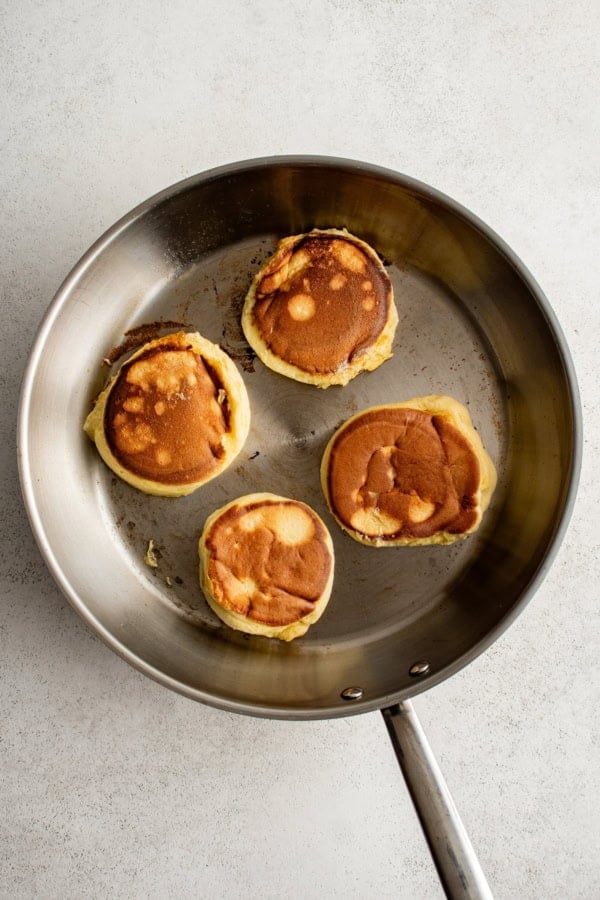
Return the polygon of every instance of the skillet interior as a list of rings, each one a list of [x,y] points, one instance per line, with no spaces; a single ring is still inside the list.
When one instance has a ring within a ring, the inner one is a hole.
[[[573,496],[579,452],[579,423],[575,384],[564,343],[545,299],[517,259],[482,223],[433,189],[388,171],[339,160],[289,158],[244,163],[192,178],[152,198],[111,229],[86,255],[61,288],[42,327],[24,383],[19,434],[23,490],[34,530],[50,568],[76,609],[114,649],[144,672],[197,699],[241,712],[303,718],[365,711],[411,695],[447,677],[486,648],[522,608],[550,559]],[[80,427],[106,372],[98,363],[130,327],[161,318],[185,322],[228,350],[241,367],[249,392],[254,421],[246,447],[231,469],[192,496],[174,501],[144,496],[118,481],[105,469]],[[324,444],[342,419],[367,406],[434,392],[448,393],[467,404],[499,471],[499,487],[479,533],[454,547],[371,550],[340,534],[327,512],[319,488],[318,467]],[[400,318],[392,360],[344,388],[322,391],[278,377],[253,359],[239,329],[239,313],[250,279],[280,237],[314,227],[345,227],[371,243],[390,266]],[[327,613],[306,637],[289,645],[235,633],[222,626],[206,606],[197,587],[197,540],[207,513],[239,494],[262,490],[294,496],[311,503],[330,525],[336,551],[336,582]],[[157,571],[144,566],[143,555],[150,538],[162,553]],[[339,695],[349,684],[363,687],[363,698],[350,706]],[[408,668],[424,658],[431,672],[416,683]]]

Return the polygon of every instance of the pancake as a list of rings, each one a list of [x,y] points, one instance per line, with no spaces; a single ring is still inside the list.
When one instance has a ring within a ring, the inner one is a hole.
[[[311,507],[299,501],[267,493],[257,493],[240,497],[214,512],[206,521],[199,544],[201,586],[209,604],[218,617],[230,627],[243,632],[290,641],[302,635],[320,618],[328,603],[333,583],[334,553],[331,538],[325,525]]]
[[[375,547],[409,545],[449,544],[472,533],[478,528],[496,485],[496,472],[465,407],[448,396],[427,396],[392,405],[371,407],[350,418],[334,433],[325,450],[321,466],[321,483],[329,509],[341,528],[357,541]]]
[[[175,497],[189,494],[224,470],[240,451],[247,437],[250,421],[249,401],[244,383],[232,360],[218,347],[196,333],[177,332],[146,343],[126,361],[99,396],[84,425],[84,430],[94,442],[103,460],[114,473],[129,484],[148,494]]]
[[[326,388],[332,385],[344,385],[361,372],[374,370],[392,355],[392,345],[398,320],[391,282],[378,256],[368,244],[345,231],[316,229],[307,233],[288,237],[280,241],[276,251],[255,276],[246,298],[242,314],[242,327],[247,340],[264,364],[275,371],[296,380]]]

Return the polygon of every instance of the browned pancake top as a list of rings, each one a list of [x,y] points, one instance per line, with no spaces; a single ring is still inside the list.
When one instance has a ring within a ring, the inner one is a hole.
[[[232,506],[216,519],[204,540],[209,557],[207,572],[215,600],[223,607],[267,626],[285,626],[297,621],[312,612],[328,584],[333,563],[327,540],[327,533],[321,521],[309,507],[299,502],[279,500],[256,502]]]
[[[335,372],[373,345],[385,327],[392,299],[390,281],[382,265],[378,263],[356,243],[338,236],[319,234],[300,236],[295,245],[285,244],[264,270],[257,285],[253,319],[260,336],[273,354],[307,373],[326,374]]]
[[[193,351],[184,334],[174,334],[159,345],[149,349],[123,366],[109,396],[105,411],[104,424],[107,441],[113,454],[125,469],[142,478],[165,484],[189,484],[209,475],[223,455],[222,437],[229,429],[229,405],[227,393],[216,372],[206,360]]]
[[[327,474],[327,486],[333,511],[346,527],[361,532],[360,523],[366,521],[363,512],[381,513],[387,522],[396,524],[385,535],[386,539],[409,538],[427,538],[442,531],[454,534],[464,533],[476,523],[480,468],[478,458],[461,432],[442,416],[406,408],[389,408],[372,409],[351,421],[340,432],[332,445]]]

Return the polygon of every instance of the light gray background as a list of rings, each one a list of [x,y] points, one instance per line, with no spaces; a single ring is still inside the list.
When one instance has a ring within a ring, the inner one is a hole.
[[[520,619],[491,650],[458,676],[414,702],[497,898],[600,897],[599,639],[598,462],[600,409],[598,384],[600,167],[598,83],[600,8],[595,0],[487,3],[482,0],[243,2],[11,2],[3,0],[0,39],[4,88],[1,98],[1,428],[3,520],[1,546],[0,891],[3,897],[438,898],[441,892],[378,713],[340,721],[293,724],[240,718],[194,704],[139,676],[94,638],[56,590],[37,551],[20,500],[14,444],[19,386],[36,328],[64,276],[94,239],[132,206],[178,179],[216,165],[254,156],[298,152],[340,155],[389,166],[432,184],[469,207],[500,233],[528,265],[553,304],[569,341],[580,381],[586,428],[581,490],[570,528],[550,574]]]

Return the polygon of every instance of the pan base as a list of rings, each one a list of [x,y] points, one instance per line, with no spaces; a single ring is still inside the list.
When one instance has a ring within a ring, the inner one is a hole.
[[[197,542],[206,517],[216,508],[242,494],[265,490],[309,502],[329,525],[335,545],[336,577],[328,611],[301,641],[304,651],[320,652],[340,643],[364,643],[403,629],[449,601],[453,585],[464,577],[478,556],[502,503],[508,428],[504,382],[498,366],[476,322],[457,296],[428,276],[397,261],[388,265],[400,318],[392,358],[374,372],[362,375],[346,386],[323,392],[273,373],[254,357],[241,332],[240,315],[247,289],[254,274],[273,251],[279,236],[266,234],[229,245],[186,267],[135,306],[128,327],[159,320],[179,322],[197,330],[228,352],[240,368],[249,393],[252,416],[251,430],[246,444],[232,468],[194,494],[177,500],[147,497],[119,481],[97,461],[97,491],[99,507],[116,544],[151,593],[182,618],[236,643],[241,638],[222,625],[203,600],[197,577]],[[333,430],[344,420],[365,407],[431,393],[446,393],[465,403],[499,472],[498,488],[479,532],[450,547],[372,548],[359,546],[337,528],[326,509],[319,482],[320,457]],[[149,541],[153,542],[155,565],[147,565]]]

